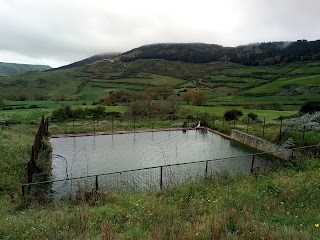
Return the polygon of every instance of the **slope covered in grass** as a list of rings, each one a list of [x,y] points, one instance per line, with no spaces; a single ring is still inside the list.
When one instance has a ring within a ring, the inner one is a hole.
[[[36,206],[20,211],[2,213],[0,220],[0,237],[32,239],[63,239],[67,238],[86,239],[246,239],[318,239],[320,235],[319,223],[320,215],[319,199],[320,193],[318,186],[320,179],[320,159],[311,159],[303,162],[297,167],[283,168],[275,172],[262,175],[258,175],[231,177],[223,174],[220,179],[203,181],[197,183],[169,189],[159,192],[150,191],[139,193],[115,192],[102,192],[83,195],[79,193],[71,202],[63,202],[40,207]]]

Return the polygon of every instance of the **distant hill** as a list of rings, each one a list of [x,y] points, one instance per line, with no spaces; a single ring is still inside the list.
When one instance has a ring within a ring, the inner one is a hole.
[[[36,65],[24,64],[10,63],[0,62],[0,76],[10,76],[22,73],[29,71],[44,71],[50,69],[51,67],[47,65]]]
[[[104,54],[100,54],[92,56],[83,60],[78,61],[73,63],[56,68],[49,69],[48,71],[54,71],[64,69],[68,69],[77,67],[81,67],[98,61],[102,61],[103,60],[112,58],[117,56],[121,53],[108,53]]]
[[[297,61],[301,61],[320,60],[320,40],[314,41],[299,40],[295,42],[271,42],[251,44],[235,47],[225,47],[214,44],[192,43],[178,43],[156,44],[148,45],[133,49],[119,56],[119,60],[126,62],[133,61],[139,59],[161,59],[173,61],[180,61],[192,63],[206,63],[216,61],[226,61],[251,66],[261,66],[272,65],[282,63],[287,63]]]
[[[191,44],[156,44],[140,47],[120,55],[114,54],[100,54],[69,65],[43,72],[29,72],[16,76],[2,77],[0,83],[0,98],[8,100],[74,100],[88,102],[99,101],[111,92],[124,89],[137,93],[149,88],[159,86],[172,86],[179,94],[187,91],[204,90],[209,99],[208,104],[226,103],[236,104],[240,102],[265,101],[275,101],[287,104],[296,103],[302,103],[307,100],[320,100],[320,41],[309,42],[304,40],[295,42],[279,42],[251,44],[232,48],[218,45],[197,43]]]

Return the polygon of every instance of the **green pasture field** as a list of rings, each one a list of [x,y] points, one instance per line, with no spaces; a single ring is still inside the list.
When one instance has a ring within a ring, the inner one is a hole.
[[[313,93],[309,93],[307,94],[298,95],[292,96],[276,96],[278,95],[272,96],[241,96],[237,95],[229,96],[223,96],[218,98],[213,101],[213,103],[218,104],[229,105],[227,104],[234,105],[242,105],[245,103],[269,103],[276,102],[281,104],[292,105],[302,105],[304,102],[314,100],[320,100],[320,94]]]
[[[320,72],[320,67],[319,63],[315,63],[313,64],[308,64],[302,67],[303,68],[298,68],[290,72],[288,75],[305,74],[314,74],[318,75]]]
[[[182,107],[182,111],[188,111],[192,113],[206,113],[210,115],[214,115],[220,117],[222,117],[227,110],[236,109],[242,111],[244,115],[245,115],[251,112],[257,114],[262,120],[264,117],[269,121],[274,120],[280,117],[280,116],[289,117],[287,116],[292,116],[298,113],[298,110],[285,111],[269,110],[244,109],[242,106],[225,106],[221,107],[203,106],[188,106],[186,105]]]
[[[294,77],[290,77],[282,78],[270,83],[251,89],[242,92],[245,94],[247,93],[252,94],[258,93],[267,94],[271,94],[278,93],[284,90],[294,88],[300,89],[298,88],[315,87],[319,87],[320,79],[320,75],[316,75],[314,76],[308,76]]]
[[[29,98],[33,98],[34,95],[38,94],[45,96],[53,96],[68,95],[66,93],[74,95],[81,84],[87,79],[83,77],[76,77],[76,68],[71,70],[64,70],[49,72],[28,72],[24,74],[19,75],[1,79],[1,83],[3,86],[0,90],[0,95],[5,97],[8,96],[13,97],[13,96],[21,93],[25,94]]]
[[[129,83],[138,84],[149,85],[150,87],[155,86],[170,86],[175,87],[175,86],[184,84],[186,81],[181,79],[165,76],[153,74],[152,74],[147,77],[149,78],[132,78],[122,79],[112,80],[112,82],[119,83]]]
[[[194,83],[193,81],[190,81],[186,82],[186,83],[179,86],[179,88],[185,88],[192,89],[196,89],[197,87]]]
[[[46,117],[51,116],[51,114],[53,110],[58,108],[59,107],[69,105],[67,104],[62,104],[64,105],[60,105],[53,107],[55,108],[48,108],[26,109],[22,109],[4,110],[0,110],[0,121],[6,121],[17,122],[28,123],[32,122],[36,123],[40,120],[43,115]],[[104,108],[106,112],[118,112],[123,113],[124,111],[124,107],[122,106],[108,106]],[[87,105],[71,105],[72,109],[96,107],[97,106]]]
[[[83,101],[63,101],[45,100],[37,100],[39,101],[34,100],[28,101],[29,100],[23,101],[18,101],[8,100],[4,100],[5,105],[11,107],[15,108],[16,107],[20,107],[24,106],[25,107],[29,107],[34,105],[37,106],[41,108],[57,108],[61,106],[70,105],[74,105],[74,106],[78,105],[82,105],[83,103],[87,104],[87,102]]]
[[[254,67],[242,67],[231,69],[227,69],[219,71],[219,74],[227,75],[240,76],[252,75],[259,76],[278,75],[282,75],[287,73],[293,70],[295,68],[290,66],[291,65],[286,66],[274,65],[276,66]]]

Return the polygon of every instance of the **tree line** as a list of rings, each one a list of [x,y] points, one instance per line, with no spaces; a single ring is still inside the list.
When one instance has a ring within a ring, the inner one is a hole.
[[[213,44],[194,43],[190,44],[180,44],[176,43],[170,44],[156,44],[144,46],[130,51],[121,55],[120,56],[121,61],[133,61],[139,59],[161,59],[173,61],[180,61],[192,63],[206,63],[216,61],[226,61],[251,66],[271,65],[296,61],[312,61],[320,60],[320,40],[314,41],[299,40],[295,42],[270,42],[251,44],[234,47],[224,47],[219,45]]]

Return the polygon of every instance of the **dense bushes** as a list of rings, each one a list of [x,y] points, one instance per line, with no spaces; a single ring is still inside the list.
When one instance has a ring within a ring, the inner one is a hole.
[[[194,91],[190,92],[186,92],[181,95],[182,100],[186,101],[189,106],[190,102],[194,105],[200,106],[207,102],[208,99],[207,96],[205,96],[204,92],[200,91]]]
[[[105,98],[104,103],[107,105],[116,105],[122,103],[127,103],[131,102],[136,99],[136,95],[130,91],[126,90],[121,90],[119,91],[114,91],[110,92],[108,96]]]
[[[249,103],[245,103],[243,106],[244,109],[251,109],[268,110],[282,110],[282,105],[280,103],[274,102],[270,102],[272,103],[261,103],[257,104]]]
[[[319,111],[320,111],[320,101],[308,101],[304,103],[301,107],[300,112],[303,113],[313,113]]]
[[[240,119],[238,118],[240,117],[244,114],[241,111],[234,109],[230,110],[229,110],[224,113],[224,119],[227,121],[236,120]]]
[[[93,108],[79,108],[72,110],[70,106],[65,106],[52,111],[51,118],[53,120],[61,120],[74,119],[95,118],[99,118],[109,116],[119,117],[122,115],[118,112],[105,112],[105,108],[101,106],[100,106]]]

